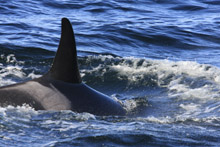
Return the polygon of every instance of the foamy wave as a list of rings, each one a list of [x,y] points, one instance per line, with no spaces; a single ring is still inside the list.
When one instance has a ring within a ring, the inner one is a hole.
[[[0,65],[0,86],[3,86],[17,83],[16,79],[24,79],[28,76],[23,72],[23,67],[16,65],[10,65],[6,66]]]
[[[5,60],[7,64],[13,64],[11,63],[19,65],[17,64],[22,65],[26,62],[22,61],[18,61],[15,56],[14,54],[10,54],[6,55],[2,54],[0,56],[1,59]]]
[[[26,77],[33,79],[41,77],[43,75],[34,74],[33,72],[27,75],[29,76]]]
[[[22,106],[15,106],[17,107],[9,105],[6,107],[0,107],[0,112],[4,112],[3,113],[7,111],[12,111],[20,113],[33,113],[38,112],[34,110],[34,108],[27,104],[23,104]]]
[[[38,112],[33,109],[33,108],[26,104],[21,105],[23,106],[19,106],[13,107],[15,106],[0,107],[0,116],[4,118],[4,122],[13,122],[16,126],[18,122],[22,122],[23,127],[30,127],[25,124],[30,122],[32,117],[39,114],[38,113]]]
[[[168,89],[170,97],[180,97],[184,99],[195,98],[206,100],[216,98],[220,98],[220,93],[216,92],[220,90],[220,69],[214,66],[205,64],[201,64],[191,61],[180,61],[176,62],[167,60],[149,60],[130,57],[123,58],[117,57],[105,56],[101,56],[95,57],[91,56],[87,58],[87,62],[91,64],[91,68],[82,71],[84,76],[93,75],[99,77],[103,79],[108,79],[108,73],[114,73],[114,77],[111,77],[112,80],[119,80],[117,81],[125,80],[129,82],[129,84],[134,85],[145,86],[149,84],[156,83],[160,87],[164,87]],[[95,64],[92,63],[95,62]]]
[[[35,79],[33,78],[38,78],[42,75],[35,74],[32,72],[28,74],[25,71],[25,67],[24,69],[25,62],[23,61],[18,61],[15,56],[14,54],[10,54],[6,56],[7,55],[2,54],[0,57],[1,59],[5,60],[6,64],[7,65],[0,63],[0,86],[2,86],[14,84],[18,82],[22,82],[24,80],[28,78]]]
[[[189,122],[199,123],[203,123],[218,124],[220,121],[220,117],[212,116],[201,118],[197,117],[187,116],[177,115],[179,116],[171,117],[170,116],[158,117],[151,116],[144,118],[140,117],[135,119],[136,121],[145,122],[152,122],[162,124],[168,124],[183,123],[187,124]],[[218,126],[220,126],[219,124]]]

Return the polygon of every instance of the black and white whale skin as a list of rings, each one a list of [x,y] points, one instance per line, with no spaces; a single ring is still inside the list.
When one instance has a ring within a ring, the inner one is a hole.
[[[8,105],[16,106],[20,106],[24,104],[28,104],[36,110],[71,110],[75,112],[86,112],[97,115],[124,115],[127,113],[120,104],[109,97],[93,89],[82,82],[78,66],[77,55],[75,40],[73,30],[71,24],[67,18],[62,18],[62,30],[61,37],[58,49],[51,68],[48,73],[39,78],[35,79],[22,83],[6,86],[0,88],[0,106],[4,107]]]

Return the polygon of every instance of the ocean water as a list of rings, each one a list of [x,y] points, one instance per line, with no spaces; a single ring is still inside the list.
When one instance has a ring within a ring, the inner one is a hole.
[[[75,146],[165,146],[187,146],[191,147],[198,146],[220,146],[220,30],[220,0],[190,0],[186,1],[174,0],[139,0],[135,1],[127,0],[114,0],[104,1],[96,0],[74,1],[68,0],[40,1],[34,0],[30,1],[16,0],[0,1],[0,86],[9,85],[39,77],[48,71],[53,60],[60,38],[61,17],[67,17],[71,22],[75,31],[79,60],[80,70],[83,81],[87,84],[119,101],[128,112],[128,116],[98,116],[87,113],[78,113],[70,111],[37,111],[27,105],[15,107],[0,107],[0,146],[60,147]]]

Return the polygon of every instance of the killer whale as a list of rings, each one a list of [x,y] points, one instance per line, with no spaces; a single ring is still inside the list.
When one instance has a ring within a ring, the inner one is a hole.
[[[66,18],[62,18],[61,33],[61,37],[56,55],[53,62],[52,66],[46,74],[41,77],[25,82],[7,86],[0,87],[0,106],[4,107],[9,105],[16,106],[27,104],[34,108],[36,110],[70,110],[81,113],[82,112],[86,112],[97,115],[125,115],[126,113],[125,109],[117,102],[106,95],[95,90],[83,83],[80,74],[78,66],[76,46],[74,34],[70,21]]]

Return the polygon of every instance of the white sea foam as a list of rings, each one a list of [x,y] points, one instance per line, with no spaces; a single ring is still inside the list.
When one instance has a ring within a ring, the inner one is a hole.
[[[9,65],[5,67],[6,66],[0,65],[0,86],[3,86],[12,84],[17,83],[13,80],[11,79],[13,78],[7,78],[10,77],[22,79],[23,79],[27,76],[26,75],[22,70],[22,67],[17,65],[13,66],[14,65]]]
[[[178,62],[167,60],[147,60],[130,57],[122,58],[117,57],[115,58],[108,56],[100,56],[99,59],[104,62],[108,63],[104,66],[99,64],[99,65],[94,67],[88,71],[82,71],[85,72],[95,72],[99,71],[100,76],[103,76],[105,72],[109,72],[103,69],[108,69],[108,70],[117,72],[117,76],[118,80],[126,78],[129,82],[143,84],[146,78],[147,77],[151,77],[151,81],[156,82],[158,86],[165,87],[170,91],[169,93],[170,97],[175,96],[181,97],[186,99],[193,98],[201,99],[205,100],[215,98],[220,98],[220,94],[215,91],[220,91],[220,69],[214,66],[206,64],[200,64],[196,62],[192,61],[178,61]],[[97,60],[97,58],[90,57],[90,60]],[[109,59],[111,62],[109,65],[108,61]]]
[[[15,106],[17,107],[9,105],[6,107],[0,107],[0,112],[5,113],[3,112],[9,111],[13,111],[19,113],[29,113],[36,114],[37,112],[34,108],[27,104],[23,104],[22,106]]]
[[[41,75],[34,74],[33,72],[27,75],[24,71],[24,67],[22,66],[26,63],[23,61],[18,61],[15,56],[14,54],[10,54],[6,56],[7,55],[2,54],[0,57],[2,59],[6,61],[7,65],[2,65],[4,64],[0,63],[0,86],[2,86],[14,84],[18,81],[15,80],[18,79],[22,81],[22,79],[31,78],[33,79],[36,78],[40,77]]]
[[[180,107],[186,110],[195,111],[196,111],[199,106],[196,104],[191,103],[189,104],[180,104]]]
[[[95,120],[96,120],[96,119],[95,115],[88,113],[76,113],[76,120],[82,121]]]
[[[159,117],[151,116],[145,117],[141,117],[135,118],[134,122],[135,121],[146,122],[150,122],[162,124],[166,124],[179,123],[186,123],[190,121],[191,123],[192,121],[196,123],[196,122],[199,123],[208,123],[215,124],[217,123],[215,122],[220,122],[220,117],[212,116],[208,116],[203,118],[195,117],[188,115],[178,115],[174,117],[169,116]],[[220,126],[218,123],[217,124],[217,126]]]
[[[22,128],[23,127],[29,128],[31,126],[25,124],[30,122],[32,117],[39,114],[38,113],[38,112],[33,109],[33,108],[26,104],[21,105],[23,106],[19,106],[13,107],[15,106],[10,106],[10,105],[6,107],[0,107],[0,116],[4,118],[4,122],[13,122],[16,126],[17,124],[17,122],[23,122],[22,124]]]
[[[19,65],[17,64],[21,65],[25,63],[24,61],[18,61],[15,56],[16,55],[12,54],[6,55],[2,54],[1,53],[0,58],[6,61],[6,63],[11,64],[13,63]]]
[[[27,75],[29,76],[26,77],[33,79],[41,77],[43,75],[39,75],[35,74],[33,72]]]

